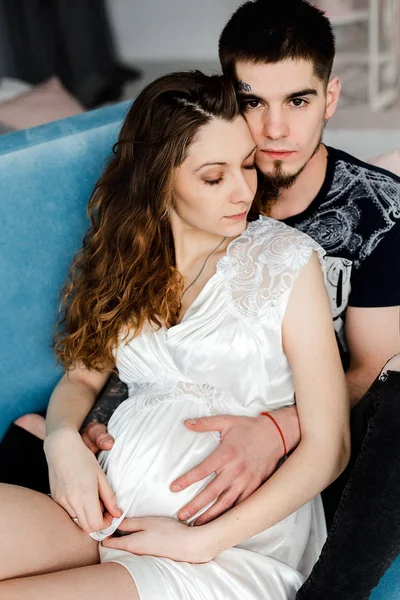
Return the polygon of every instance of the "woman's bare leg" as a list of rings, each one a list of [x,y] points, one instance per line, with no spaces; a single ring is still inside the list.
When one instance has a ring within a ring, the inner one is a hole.
[[[17,419],[14,423],[40,439],[45,441],[46,433],[46,425],[45,418],[40,415],[34,413],[30,413],[22,416]]]
[[[16,579],[0,582],[0,598],[7,600],[19,600],[23,598],[27,600],[41,600],[49,598],[60,600],[99,600],[117,598],[121,600],[140,600],[134,581],[128,571],[122,566],[116,563],[106,563],[104,564],[84,567],[48,574]],[[163,596],[161,591],[160,598]]]
[[[8,579],[23,576],[41,574],[90,565],[99,564],[98,543],[74,523],[64,509],[46,495],[26,488],[0,483],[0,580]],[[0,598],[5,597],[0,592]]]

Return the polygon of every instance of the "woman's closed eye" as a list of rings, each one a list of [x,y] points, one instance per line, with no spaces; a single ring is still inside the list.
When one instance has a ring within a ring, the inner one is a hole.
[[[221,177],[220,177],[216,179],[211,179],[205,180],[205,183],[209,185],[217,185],[222,182],[223,178]]]

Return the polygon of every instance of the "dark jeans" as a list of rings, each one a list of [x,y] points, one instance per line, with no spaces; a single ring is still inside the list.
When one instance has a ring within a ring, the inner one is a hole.
[[[400,372],[389,372],[385,380],[377,379],[363,398],[352,411],[351,418],[352,442],[352,456],[346,471],[322,494],[329,528],[329,534],[320,557],[311,574],[296,596],[296,600],[366,600],[383,574],[400,552]],[[47,466],[43,450],[43,442],[13,424],[0,445],[0,481],[25,486],[44,493],[49,493]]]
[[[335,505],[339,501],[322,553],[310,576],[297,593],[296,600],[366,600],[384,573],[400,552],[400,372],[389,371],[382,378],[378,377],[365,395],[352,411],[351,418],[352,449],[351,460],[345,471],[323,494],[328,524]]]

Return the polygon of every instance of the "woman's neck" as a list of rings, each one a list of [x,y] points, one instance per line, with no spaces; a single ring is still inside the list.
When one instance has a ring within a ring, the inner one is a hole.
[[[221,244],[220,248],[218,248],[219,253],[225,251],[226,247],[230,240],[227,238],[226,243],[222,243],[224,239],[223,234],[215,234],[198,229],[183,222],[176,214],[171,214],[170,220],[174,243],[176,266],[179,272],[184,273],[189,270],[191,266],[204,258],[208,255]]]

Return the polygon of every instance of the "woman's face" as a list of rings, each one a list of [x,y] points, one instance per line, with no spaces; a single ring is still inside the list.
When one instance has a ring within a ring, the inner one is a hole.
[[[218,235],[234,237],[240,234],[246,227],[246,218],[257,188],[257,176],[254,163],[256,146],[244,118],[240,116],[230,123],[216,117],[208,124],[200,129],[188,152],[186,159],[175,172],[173,187],[174,204],[172,209],[174,220],[178,219],[185,228],[199,230]]]

